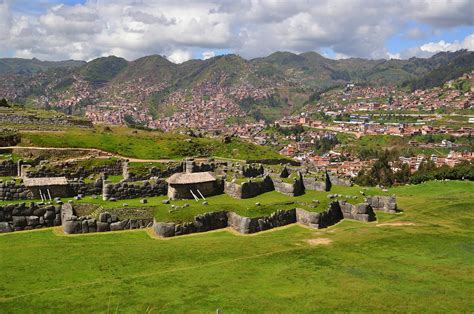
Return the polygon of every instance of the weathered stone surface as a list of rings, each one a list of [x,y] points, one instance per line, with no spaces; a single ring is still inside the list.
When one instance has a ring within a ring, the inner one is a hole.
[[[365,199],[365,200],[373,209],[378,210],[379,210],[390,213],[396,213],[398,210],[395,196],[370,196]]]
[[[14,230],[11,225],[7,222],[0,222],[0,233],[13,232]]]
[[[175,225],[174,223],[154,222],[153,227],[154,230],[157,235],[163,237],[170,237],[175,236]]]
[[[106,222],[99,222],[101,221],[97,222],[97,232],[103,232],[110,231],[110,224]]]

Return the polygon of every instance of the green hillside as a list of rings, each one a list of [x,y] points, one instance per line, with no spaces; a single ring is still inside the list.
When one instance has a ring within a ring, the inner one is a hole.
[[[104,129],[98,128],[90,130],[69,129],[62,132],[21,132],[21,141],[20,146],[86,148],[96,148],[127,157],[145,159],[180,159],[191,156],[198,157],[217,157],[254,160],[259,159],[279,159],[284,157],[267,147],[255,145],[234,137],[229,143],[223,143],[220,139],[191,137],[178,134],[146,131],[117,127]]]

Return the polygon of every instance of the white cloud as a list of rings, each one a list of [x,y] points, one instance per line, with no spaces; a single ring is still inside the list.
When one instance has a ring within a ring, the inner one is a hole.
[[[456,51],[462,49],[466,49],[474,52],[474,34],[470,34],[461,41],[446,42],[442,40],[438,42],[431,42],[415,47],[407,49],[400,54],[402,58],[408,58],[413,56],[422,57],[429,57],[439,52],[446,51]]]
[[[202,59],[205,60],[209,59],[216,56],[215,52],[213,51],[204,51],[202,54]]]
[[[166,58],[169,60],[174,63],[178,63],[176,64],[182,63],[191,59],[192,57],[192,53],[189,51],[181,50],[177,49],[179,50],[175,50]]]
[[[336,56],[380,58],[391,57],[385,46],[389,38],[406,27],[408,22],[424,23],[433,33],[441,29],[474,24],[472,17],[472,0],[411,0],[407,1],[379,0],[299,0],[289,1],[267,0],[205,0],[201,1],[183,0],[177,2],[173,0],[89,0],[85,4],[52,6],[45,12],[40,14],[13,12],[9,5],[10,1],[0,0],[0,39],[3,45],[18,55],[30,55],[45,59],[58,59],[79,58],[87,60],[104,55],[114,54],[131,60],[149,54],[169,54],[177,62],[184,60],[196,49],[208,52],[223,49],[235,52],[247,58],[263,56],[278,50],[298,52],[331,49]],[[423,32],[415,26],[406,33],[407,38],[421,38]],[[439,49],[427,47],[413,47],[413,54],[430,53],[428,49]],[[453,49],[455,42],[450,45],[436,43],[441,49]]]

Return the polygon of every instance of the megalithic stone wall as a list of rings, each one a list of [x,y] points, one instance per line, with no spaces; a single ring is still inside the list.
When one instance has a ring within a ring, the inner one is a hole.
[[[61,225],[61,218],[60,214],[61,206],[48,205],[38,204],[33,202],[28,206],[24,203],[0,206],[0,233],[7,232],[36,229],[46,227],[58,226]]]

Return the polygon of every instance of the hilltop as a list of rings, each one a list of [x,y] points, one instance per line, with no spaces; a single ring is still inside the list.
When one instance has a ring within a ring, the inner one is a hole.
[[[289,52],[276,52],[266,57],[248,60],[233,54],[218,56],[205,60],[192,60],[176,65],[160,55],[148,56],[132,61],[113,56],[98,58],[88,62],[76,61],[49,62],[36,60],[12,59],[0,59],[0,73],[5,79],[0,81],[0,96],[36,108],[50,108],[70,114],[88,114],[92,119],[114,124],[135,124],[161,127],[157,125],[150,125],[147,117],[161,118],[182,112],[179,119],[184,120],[190,105],[208,107],[208,116],[221,111],[231,112],[230,116],[235,120],[256,121],[261,119],[272,121],[297,111],[316,93],[330,87],[344,85],[350,82],[361,85],[378,86],[428,87],[441,84],[463,71],[468,72],[473,69],[473,52],[462,50],[455,52],[443,52],[428,58],[412,58],[408,60],[372,60],[353,58],[337,60],[329,59],[315,52],[296,54]],[[228,116],[218,123],[225,124]]]

